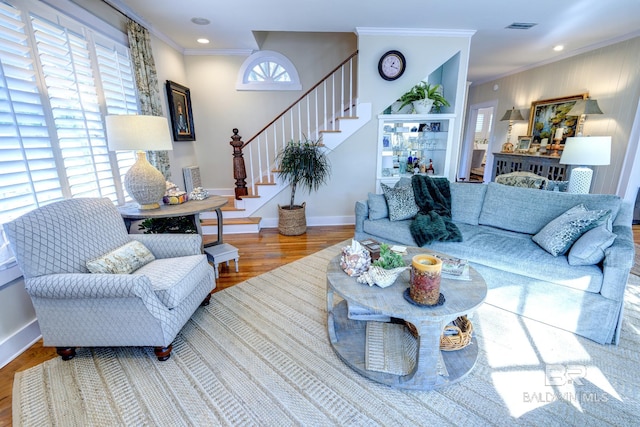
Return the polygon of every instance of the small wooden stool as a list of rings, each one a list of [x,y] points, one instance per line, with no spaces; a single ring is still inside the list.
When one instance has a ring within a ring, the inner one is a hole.
[[[235,263],[235,271],[238,272],[238,264],[239,256],[237,248],[227,243],[222,243],[224,244],[216,245],[204,248],[204,252],[205,252],[209,261],[213,262],[215,271],[215,277],[219,279],[219,274],[218,267],[220,263],[225,262],[229,267],[229,261],[233,259]]]

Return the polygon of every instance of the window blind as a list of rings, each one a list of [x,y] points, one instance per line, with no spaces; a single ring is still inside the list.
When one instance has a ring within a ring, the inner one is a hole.
[[[42,205],[70,197],[107,197],[115,203],[130,200],[122,187],[123,176],[135,160],[135,152],[108,152],[103,118],[107,114],[134,114],[138,112],[137,94],[128,47],[88,28],[41,4],[35,12],[0,0],[0,224]],[[0,233],[0,269],[12,265],[4,238]]]

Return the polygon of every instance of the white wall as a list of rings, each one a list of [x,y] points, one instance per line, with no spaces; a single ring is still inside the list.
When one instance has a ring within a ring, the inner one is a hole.
[[[610,166],[600,166],[595,168],[592,186],[592,193],[616,193],[636,113],[640,91],[640,37],[609,46],[479,85],[472,85],[469,92],[469,105],[498,99],[498,109],[496,117],[500,117],[505,111],[513,106],[522,110],[524,116],[528,119],[532,101],[575,95],[588,92],[591,98],[597,100],[604,115],[589,115],[584,126],[584,135],[612,135],[612,157]],[[506,139],[508,122],[496,121],[494,137],[490,147],[492,152],[499,152],[502,144]],[[512,133],[512,141],[520,135],[527,135],[528,122],[514,122]],[[618,194],[624,196],[624,188]],[[493,89],[497,83],[498,89]]]

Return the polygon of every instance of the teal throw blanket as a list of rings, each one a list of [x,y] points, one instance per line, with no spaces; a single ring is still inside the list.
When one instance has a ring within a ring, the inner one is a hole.
[[[421,247],[434,241],[447,241],[460,242],[463,240],[459,228],[452,222],[451,215],[451,196],[448,178],[434,178],[424,175],[414,175],[412,178],[412,185],[414,192],[415,201],[419,208],[419,212],[409,227],[415,242]]]

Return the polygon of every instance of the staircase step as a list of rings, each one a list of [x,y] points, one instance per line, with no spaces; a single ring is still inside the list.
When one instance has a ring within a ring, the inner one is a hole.
[[[259,224],[262,218],[260,217],[246,217],[242,218],[223,218],[223,225],[230,225]],[[218,222],[217,219],[206,219],[201,221],[201,226],[217,226]]]
[[[342,131],[338,130],[321,130],[318,132],[323,133],[339,133]]]
[[[360,117],[356,116],[340,116],[342,117],[338,117],[337,120],[349,120],[351,119],[356,120]]]

